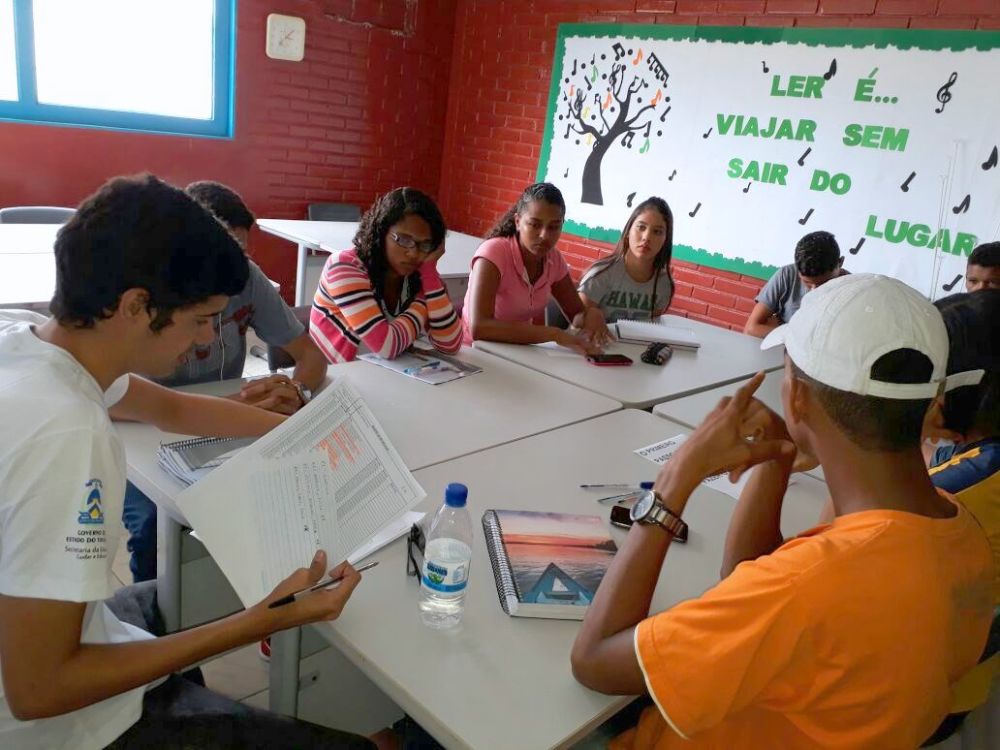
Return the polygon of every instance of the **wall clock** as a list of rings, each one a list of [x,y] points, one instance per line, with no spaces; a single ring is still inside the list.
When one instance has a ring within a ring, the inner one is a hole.
[[[266,26],[266,43],[265,50],[268,57],[281,60],[300,61],[304,59],[304,51],[306,24],[303,18],[273,13],[268,15]]]

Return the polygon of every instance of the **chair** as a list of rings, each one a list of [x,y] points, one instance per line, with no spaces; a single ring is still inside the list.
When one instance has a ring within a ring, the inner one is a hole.
[[[0,223],[13,224],[64,224],[75,214],[75,209],[59,207],[37,206],[20,206],[0,209]]]
[[[565,316],[562,310],[554,298],[548,301],[545,312],[545,325],[552,326],[565,330],[570,327],[570,322]]]
[[[314,203],[307,206],[307,219],[313,221],[356,221],[360,219],[361,213],[360,207],[351,204],[333,203]]]
[[[266,351],[266,357],[269,371],[273,373],[280,369],[294,367],[295,361],[291,355],[281,347],[277,346],[268,345]],[[308,330],[311,310],[311,306],[300,306],[292,308],[295,316]]]

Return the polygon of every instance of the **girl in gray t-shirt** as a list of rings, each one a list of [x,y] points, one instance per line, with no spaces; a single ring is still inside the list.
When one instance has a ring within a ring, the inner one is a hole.
[[[674,287],[670,269],[673,223],[671,209],[661,197],[650,197],[636,207],[626,223],[613,254],[594,263],[583,276],[578,289],[586,305],[599,308],[608,324],[621,319],[650,320],[666,312],[673,295]]]

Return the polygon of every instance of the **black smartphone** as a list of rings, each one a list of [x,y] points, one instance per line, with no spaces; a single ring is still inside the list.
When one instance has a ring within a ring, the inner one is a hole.
[[[633,360],[627,356],[620,354],[595,354],[586,356],[587,361],[598,366],[628,366],[633,364]]]
[[[616,505],[611,507],[610,518],[611,524],[624,528],[629,528],[633,523],[630,514],[630,508],[622,505]],[[675,537],[674,541],[681,543],[685,543],[688,539],[688,527],[685,523],[679,534]]]

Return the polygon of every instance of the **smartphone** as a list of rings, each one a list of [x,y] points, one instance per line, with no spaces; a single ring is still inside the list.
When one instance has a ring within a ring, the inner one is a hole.
[[[630,508],[622,505],[616,505],[611,507],[610,518],[610,524],[624,528],[629,528],[633,523],[630,513]],[[688,526],[685,524],[682,528],[680,533],[675,537],[674,541],[681,543],[685,543],[688,538]]]
[[[628,366],[633,364],[633,360],[625,355],[617,354],[595,354],[586,356],[586,360],[592,364],[599,366]]]

